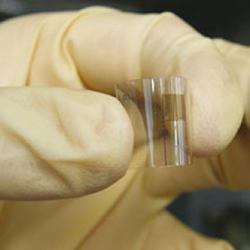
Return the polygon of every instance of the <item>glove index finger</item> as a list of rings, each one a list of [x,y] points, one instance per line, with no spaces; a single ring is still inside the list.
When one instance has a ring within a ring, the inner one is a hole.
[[[233,68],[233,69],[237,76],[238,84],[242,89],[244,100],[245,112],[244,121],[246,125],[250,128],[250,80],[249,82],[250,76],[250,70],[249,72],[250,64],[250,47],[238,44],[223,40],[224,39],[215,39],[214,42],[216,46],[225,58],[229,61]]]

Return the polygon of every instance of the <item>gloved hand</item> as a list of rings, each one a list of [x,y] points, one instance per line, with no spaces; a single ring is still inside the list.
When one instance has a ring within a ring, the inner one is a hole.
[[[179,74],[187,78],[192,96],[192,141],[194,155],[207,157],[196,159],[193,167],[182,169],[162,169],[142,171],[129,170],[121,180],[101,192],[80,198],[57,201],[29,202],[6,202],[2,204],[0,227],[0,249],[85,249],[89,250],[96,249],[231,249],[227,243],[210,239],[192,232],[164,211],[165,205],[172,200],[171,196],[182,191],[211,186],[227,186],[233,188],[248,187],[249,137],[250,114],[247,102],[249,95],[247,48],[205,38],[173,14],[167,13],[160,15],[139,15],[103,8],[90,8],[77,13],[42,14],[14,19],[0,25],[1,72],[0,111],[1,150],[0,163],[0,196],[4,199],[44,199],[77,196],[100,190],[113,182],[123,174],[129,161],[134,140],[135,150],[129,165],[145,166],[145,148],[136,146],[138,133],[133,134],[127,115],[118,102],[110,96],[86,90],[85,88],[113,95],[113,83],[144,76]],[[246,121],[239,130],[244,113]],[[224,150],[232,140],[231,146]],[[210,156],[219,152],[219,156]]]
[[[233,190],[246,189],[250,186],[248,171],[250,164],[250,158],[249,154],[250,150],[250,93],[249,70],[250,62],[249,58],[250,54],[250,50],[248,47],[235,44],[219,39],[215,39],[213,43],[225,62],[225,66],[227,67],[231,74],[235,76],[235,82],[231,79],[228,84],[235,84],[242,93],[242,103],[244,111],[244,116],[240,128],[236,130],[236,134],[227,147],[226,144],[218,152],[218,154],[204,158],[200,157],[195,157],[193,166],[184,169],[174,168],[163,169],[154,171],[149,171],[147,178],[155,180],[154,185],[150,184],[150,189],[152,193],[156,195],[169,194],[176,192],[191,191],[197,189],[213,187],[228,188]],[[226,120],[235,115],[237,111],[237,107],[232,107],[230,112],[221,114],[222,118]],[[221,130],[231,123],[229,122],[223,125],[217,124],[218,127],[213,129],[215,134],[217,129]],[[216,136],[213,135],[213,131],[211,131],[211,136],[216,143],[217,141]],[[207,100],[203,97],[209,103],[215,101],[213,97]],[[220,96],[222,103],[225,99],[225,95]],[[211,112],[211,120],[210,124],[214,122]],[[219,108],[213,108],[219,111]],[[198,153],[196,156],[200,156]]]
[[[66,38],[65,23],[72,21],[73,13],[50,15],[41,15],[14,19],[1,25],[0,30],[2,39],[0,43],[2,59],[0,63],[1,73],[0,106],[0,132],[1,136],[0,147],[1,152],[0,161],[0,198],[5,199],[47,199],[81,195],[97,191],[111,184],[125,173],[132,151],[133,134],[127,114],[117,100],[109,95],[86,90],[77,72],[77,68],[70,54],[70,38]],[[116,146],[119,140],[119,147]]]

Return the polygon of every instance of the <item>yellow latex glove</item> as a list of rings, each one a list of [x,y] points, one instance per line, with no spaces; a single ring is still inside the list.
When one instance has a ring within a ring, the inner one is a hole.
[[[131,154],[133,142],[133,133],[127,115],[118,102],[110,96],[86,90],[86,88],[113,95],[113,83],[144,76],[179,74],[188,78],[192,94],[192,142],[195,155],[209,156],[213,153],[224,152],[217,158],[196,160],[193,168],[140,171],[128,170],[125,176],[110,187],[100,192],[79,198],[50,201],[4,201],[1,206],[0,229],[0,249],[6,250],[49,249],[57,250],[82,249],[92,250],[107,249],[155,250],[168,249],[232,249],[227,243],[202,236],[191,231],[163,210],[171,200],[171,195],[186,190],[210,186],[249,187],[247,166],[249,162],[247,154],[249,147],[249,132],[245,127],[250,124],[250,115],[247,102],[249,93],[247,49],[217,41],[215,42],[203,37],[177,17],[170,13],[159,15],[137,15],[104,8],[89,8],[77,13],[72,12],[34,15],[13,19],[0,25],[0,70],[1,74],[0,111],[1,152],[0,157],[0,198],[5,199],[48,199],[78,196],[97,191],[111,184],[124,173]],[[129,165],[146,166],[145,149],[136,143],[141,131],[134,131],[135,151]],[[242,129],[244,136],[236,136],[244,113],[246,122]],[[224,150],[233,139],[232,146]]]

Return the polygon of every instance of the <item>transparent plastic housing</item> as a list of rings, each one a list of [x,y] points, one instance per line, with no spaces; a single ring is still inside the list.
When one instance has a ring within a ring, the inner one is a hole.
[[[125,83],[116,85],[115,90],[116,96],[125,108],[130,118],[134,130],[135,140],[134,150],[139,147],[146,147],[148,166],[151,167],[178,166],[188,166],[191,162],[191,151],[189,130],[190,126],[190,120],[188,116],[189,112],[189,105],[188,92],[186,86],[185,79],[179,76],[175,76],[168,79],[163,77],[132,80]],[[131,167],[136,169],[136,166]]]

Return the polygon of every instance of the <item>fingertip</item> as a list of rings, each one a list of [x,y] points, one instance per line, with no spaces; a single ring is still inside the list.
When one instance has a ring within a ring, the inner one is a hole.
[[[127,113],[119,101],[115,98],[111,96],[107,96],[107,101],[103,108],[103,114],[106,119],[112,121],[112,123],[107,132],[109,134],[110,152],[110,157],[107,157],[108,164],[113,167],[116,172],[117,170],[117,176],[123,176],[127,169],[130,160],[132,156],[134,136],[133,133],[133,129],[129,117]]]
[[[220,83],[213,85],[212,83],[209,88],[198,88],[193,96],[192,105],[192,134],[191,138],[192,144],[192,150],[194,155],[205,156],[217,154],[226,148],[231,142],[238,130],[242,121],[244,112],[243,103],[240,92],[236,85],[233,83],[221,84]]]

